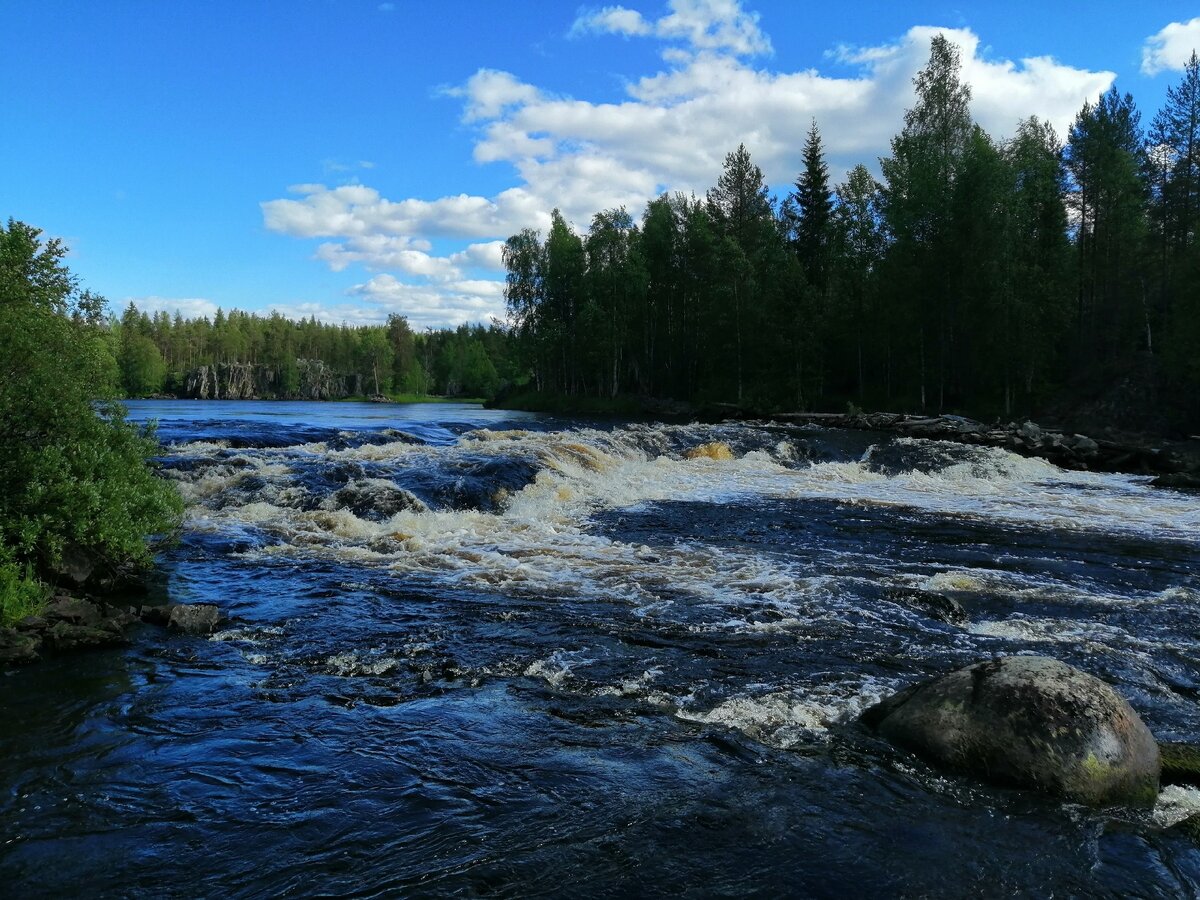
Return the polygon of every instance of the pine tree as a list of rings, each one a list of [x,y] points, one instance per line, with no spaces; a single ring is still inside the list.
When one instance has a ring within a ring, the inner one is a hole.
[[[892,156],[880,160],[884,178],[883,213],[892,240],[890,291],[893,299],[909,316],[918,366],[917,381],[921,409],[928,406],[929,370],[931,343],[937,372],[938,408],[944,407],[947,359],[953,351],[953,293],[942,273],[955,250],[952,223],[952,207],[956,179],[972,128],[969,87],[960,80],[960,51],[940,33],[932,39],[929,63],[915,77],[917,104],[905,113],[903,130],[891,141]]]
[[[803,170],[797,179],[792,197],[797,219],[795,226],[795,248],[809,283],[822,290],[827,284],[830,246],[832,241],[833,195],[829,185],[829,175],[817,122],[813,120],[803,150]]]

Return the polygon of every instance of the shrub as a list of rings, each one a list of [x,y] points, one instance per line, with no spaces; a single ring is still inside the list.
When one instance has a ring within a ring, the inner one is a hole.
[[[7,229],[0,227],[0,551],[5,568],[0,587],[6,597],[29,597],[30,573],[19,574],[26,565],[43,574],[54,569],[68,546],[85,552],[110,571],[150,561],[147,536],[173,531],[182,516],[182,501],[172,484],[154,475],[146,463],[157,449],[152,432],[125,422],[123,409],[115,400],[118,379],[101,298],[80,290],[61,260],[65,251],[56,239],[41,243],[38,230],[10,219]]]

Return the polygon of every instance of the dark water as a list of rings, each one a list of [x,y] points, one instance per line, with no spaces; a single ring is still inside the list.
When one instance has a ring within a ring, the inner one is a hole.
[[[1069,473],[998,451],[818,430],[739,426],[592,426],[463,406],[213,403],[137,403],[134,415],[160,418],[165,470],[190,500],[187,531],[156,572],[160,599],[218,603],[232,620],[211,640],[138,630],[130,648],[56,659],[0,677],[0,894],[139,896],[411,895],[498,896],[1196,896],[1200,889],[1200,851],[1165,827],[1200,804],[1200,793],[1172,788],[1153,814],[1093,811],[936,772],[854,725],[858,712],[903,684],[997,654],[1035,652],[1066,660],[1117,685],[1161,739],[1200,740],[1200,514],[1195,497],[1149,488],[1140,478]],[[734,459],[685,458],[715,440],[730,447]],[[945,616],[941,596],[959,600],[969,620]]]

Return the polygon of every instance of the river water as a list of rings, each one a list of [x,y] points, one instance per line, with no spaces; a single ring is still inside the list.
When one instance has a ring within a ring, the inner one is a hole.
[[[1200,793],[1173,787],[1153,814],[1092,810],[935,771],[854,724],[861,710],[909,682],[1003,653],[1055,656],[1115,684],[1161,740],[1200,740],[1200,502],[1131,476],[1072,473],[993,449],[814,428],[586,423],[458,405],[151,402],[131,403],[133,418],[158,418],[164,469],[190,503],[183,539],[159,559],[150,600],[218,603],[230,620],[210,639],[139,627],[129,647],[53,659],[0,677],[0,893],[16,896],[438,895],[473,896],[1196,896],[1200,889],[1200,851],[1166,826],[1200,803]]]

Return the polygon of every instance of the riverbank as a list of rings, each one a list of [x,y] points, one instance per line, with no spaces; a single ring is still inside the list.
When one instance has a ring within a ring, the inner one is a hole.
[[[39,661],[44,653],[65,653],[128,644],[127,631],[138,622],[160,626],[183,633],[205,635],[214,631],[222,616],[214,604],[149,604],[129,605],[80,593],[60,590],[36,613],[23,618],[10,627],[0,627],[0,667],[24,665]]]
[[[1200,438],[1173,440],[1144,436],[1122,435],[1120,439],[1095,438],[1068,430],[1050,429],[1029,421],[987,425],[959,416],[919,416],[891,413],[793,413],[773,415],[768,422],[899,433],[907,437],[916,437],[1003,448],[1019,455],[1045,459],[1065,469],[1158,475],[1164,486],[1200,488]]]

